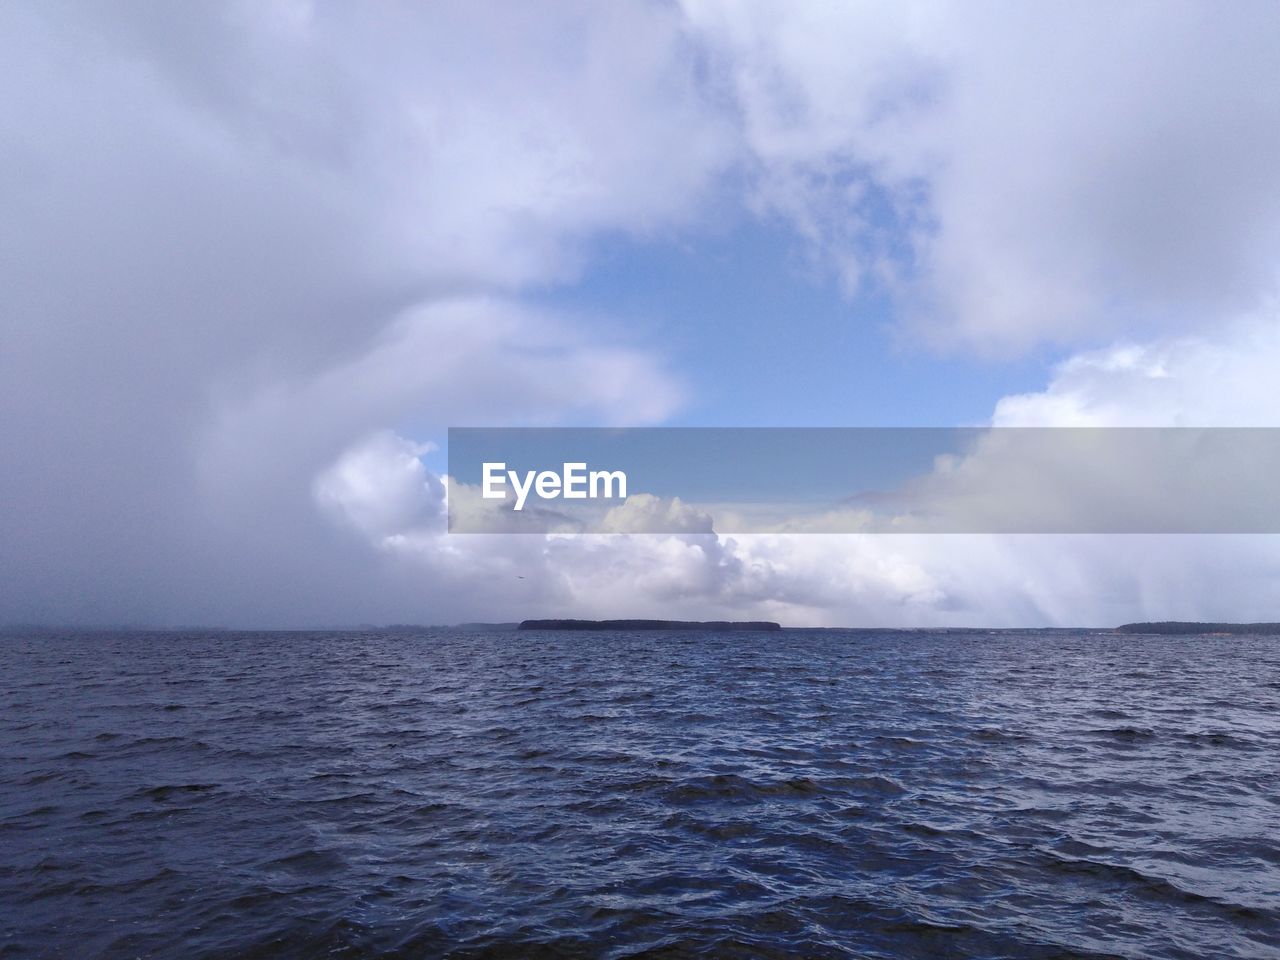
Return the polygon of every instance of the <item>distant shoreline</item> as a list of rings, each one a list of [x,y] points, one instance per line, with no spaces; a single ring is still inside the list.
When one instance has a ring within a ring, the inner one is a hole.
[[[1227,635],[1280,635],[1280,623],[1272,622],[1242,623],[1180,621],[1162,621],[1158,622],[1139,622],[1124,624],[1116,628],[1116,632],[1127,634],[1196,635],[1222,634]]]
[[[688,621],[641,619],[593,620],[567,619],[534,619],[521,621],[519,630],[576,631],[643,631],[676,630],[699,632],[773,632],[782,630],[780,623],[769,621]]]
[[[62,634],[129,634],[134,635],[219,634],[366,634],[407,635],[444,630],[465,633],[498,633],[524,631],[588,631],[607,632],[640,631],[829,633],[863,635],[894,635],[933,634],[964,636],[1029,633],[1093,634],[1097,635],[1280,636],[1280,622],[1248,622],[1155,621],[1126,623],[1119,626],[1023,627],[943,626],[939,627],[867,626],[788,626],[772,621],[698,621],[647,619],[586,620],[582,619],[532,619],[521,621],[485,622],[476,621],[453,624],[367,624],[309,627],[261,627],[1,624],[0,637],[51,636]]]

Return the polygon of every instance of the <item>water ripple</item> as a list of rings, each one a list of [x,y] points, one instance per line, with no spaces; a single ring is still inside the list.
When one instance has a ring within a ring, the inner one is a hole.
[[[1280,957],[1280,644],[1266,638],[1120,637],[1103,634],[493,634],[428,631],[408,634],[106,634],[0,638],[0,958],[623,957]]]

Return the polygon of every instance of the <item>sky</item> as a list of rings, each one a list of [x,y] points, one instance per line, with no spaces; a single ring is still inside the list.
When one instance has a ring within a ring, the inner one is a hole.
[[[1137,619],[1280,619],[1280,539],[1268,536],[727,536],[700,519],[676,536],[449,536],[443,528],[445,431],[465,426],[1280,426],[1280,57],[1280,7],[1271,2],[1114,4],[729,2],[334,4],[295,1],[176,5],[153,0],[83,4],[46,0],[0,4],[0,623],[277,627],[589,616],[735,617],[820,625],[1107,625]]]

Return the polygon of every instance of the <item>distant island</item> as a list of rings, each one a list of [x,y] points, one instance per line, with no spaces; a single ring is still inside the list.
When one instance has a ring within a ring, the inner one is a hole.
[[[781,630],[780,623],[765,621],[691,621],[640,619],[587,620],[574,619],[532,619],[523,621],[518,625],[520,630],[577,631],[664,631],[723,632],[769,632]]]
[[[1118,633],[1135,634],[1153,634],[1174,635],[1191,634],[1195,635],[1216,634],[1241,635],[1280,635],[1280,623],[1271,622],[1261,623],[1226,623],[1175,621],[1164,621],[1160,622],[1141,622],[1124,624],[1116,628]]]

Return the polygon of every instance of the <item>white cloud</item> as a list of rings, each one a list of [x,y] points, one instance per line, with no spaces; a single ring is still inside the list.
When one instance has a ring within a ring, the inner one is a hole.
[[[1146,342],[1129,342],[1079,354],[1062,363],[1043,392],[1005,397],[996,406],[992,422],[996,426],[1210,426],[1223,427],[1280,426],[1280,391],[1276,390],[1275,371],[1280,368],[1280,316],[1272,304],[1264,310],[1225,326],[1211,334],[1167,338]]]
[[[649,4],[569,5],[551,11],[458,3],[365,17],[338,5],[237,3],[214,6],[9,4],[0,12],[0,184],[10,203],[0,224],[0,439],[17,464],[0,472],[0,567],[6,571],[0,618],[278,623],[419,617],[431,602],[318,522],[309,490],[317,473],[363,436],[398,423],[429,434],[449,423],[644,422],[670,414],[683,391],[646,345],[622,341],[606,317],[565,317],[519,303],[518,293],[575,277],[587,242],[600,233],[657,236],[694,218],[733,141],[727,123],[701,97],[696,61],[675,10]]]
[[[680,537],[446,537],[439,512],[442,489],[406,440],[452,423],[657,423],[678,409],[685,392],[652,345],[621,342],[607,319],[530,308],[523,295],[575,279],[600,236],[660,237],[701,220],[744,174],[754,210],[786,219],[850,289],[869,278],[889,285],[914,330],[986,351],[1083,336],[1133,341],[1069,361],[1044,392],[1002,401],[997,423],[1275,423],[1276,322],[1256,306],[1274,292],[1280,242],[1280,131],[1275,4],[1097,7],[688,3],[438,4],[380,10],[317,4],[5,4],[0,14],[0,185],[8,202],[0,227],[0,440],[8,456],[0,477],[0,616],[11,619],[282,624],[517,616],[534,613],[772,616],[799,622],[1104,622],[1133,613],[1243,615],[1274,599],[1274,555],[1259,540],[1202,544],[883,537],[716,537],[696,515]],[[1222,316],[1254,316],[1223,333],[1211,327]],[[689,510],[641,500],[631,510]]]
[[[608,510],[599,528],[605,533],[628,533],[662,528],[669,531],[683,533],[712,533],[712,517],[706,513],[687,505],[678,498],[660,498],[651,494],[637,493],[629,497],[623,504]]]
[[[422,524],[438,526],[446,506],[444,483],[428,472],[419,457],[432,449],[433,445],[411,443],[386,431],[377,433],[345,452],[317,477],[313,485],[313,494],[318,506],[335,520],[351,527],[378,544]]]
[[[766,617],[796,624],[957,625],[1109,625],[1136,619],[1268,620],[1280,601],[1280,538],[1268,535],[1076,535],[762,534],[727,536],[711,532],[712,518],[676,501],[641,495],[616,511],[617,530],[645,529],[656,517],[687,517],[690,531],[682,535],[584,536],[419,536],[402,555],[406,562],[430,567],[447,557],[451,569],[485,570],[471,585],[503,615]],[[1280,326],[1266,313],[1240,320],[1217,338],[1175,338],[1084,353],[1064,363],[1044,392],[1007,398],[995,406],[996,426],[1098,426],[1277,425],[1274,394],[1263,387],[1280,358]],[[935,495],[997,497],[1004,507],[1021,497],[1033,499],[1038,513],[1057,495],[1063,510],[1079,509],[1080,491],[1091,492],[1077,475],[1080,458],[1050,443],[1043,453],[1058,462],[1059,491],[1021,489],[999,442],[985,445],[932,480]],[[1115,477],[1122,489],[1094,490],[1104,504],[1119,498],[1135,508],[1149,501],[1180,512],[1190,505],[1179,493],[1186,477]],[[1270,475],[1256,477],[1265,492]],[[1209,463],[1206,470],[1231,469]]]
[[[1121,7],[1072,4],[741,4],[725,0],[686,0],[685,8],[713,53],[718,74],[742,110],[746,143],[755,158],[756,202],[798,226],[817,255],[851,288],[870,278],[895,290],[909,325],[932,340],[996,353],[1037,343],[1195,328],[1214,318],[1249,310],[1275,291],[1280,261],[1280,102],[1271,94],[1280,84],[1280,65],[1270,40],[1280,29],[1280,8],[1265,2],[1233,4],[1229,12],[1201,3],[1130,3]]]

